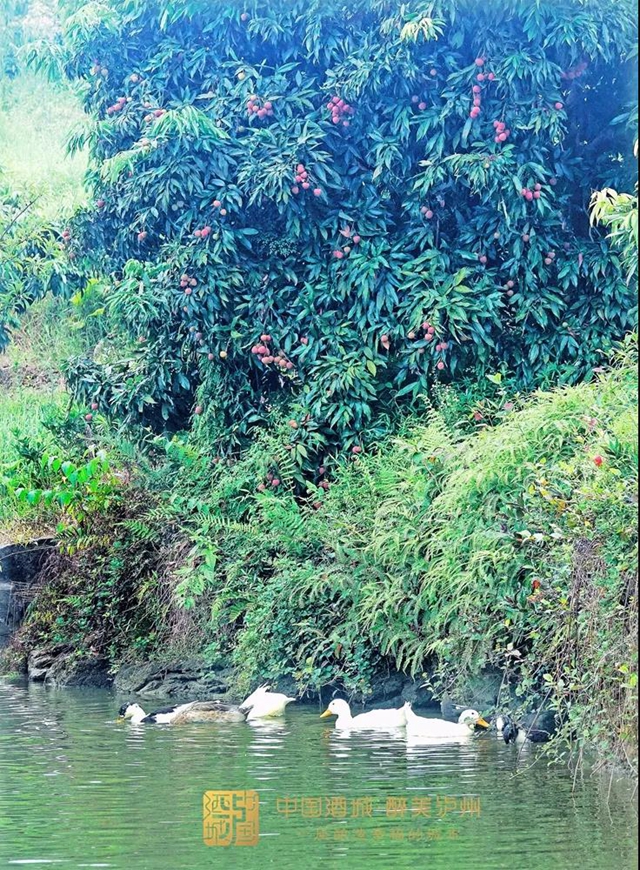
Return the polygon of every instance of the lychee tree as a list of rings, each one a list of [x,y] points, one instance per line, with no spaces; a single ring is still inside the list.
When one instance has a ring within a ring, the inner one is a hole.
[[[205,0],[107,0],[86,4],[69,2],[61,60],[66,74],[82,86],[88,122],[73,144],[89,146],[94,208],[75,217],[66,247],[84,267],[111,275],[107,306],[130,340],[130,353],[106,365],[88,359],[70,365],[69,376],[80,399],[125,419],[183,428],[198,405],[198,424],[235,447],[280,404],[297,423],[290,434],[299,462],[328,446],[346,449],[385,430],[438,380],[506,371],[524,387],[583,378],[602,363],[610,346],[635,325],[635,291],[605,233],[589,225],[588,204],[593,188],[632,189],[635,169],[628,119],[633,115],[636,28],[633,5],[625,0],[505,0],[484,4],[463,0],[398,4],[389,0],[278,0],[210,3]]]
[[[36,197],[28,198],[12,189],[0,170],[0,354],[9,344],[12,330],[18,328],[20,315],[36,301],[48,294],[57,295],[70,295],[77,286],[85,286],[84,275],[75,271],[64,254],[64,242],[58,239],[56,226],[43,221],[34,211]]]

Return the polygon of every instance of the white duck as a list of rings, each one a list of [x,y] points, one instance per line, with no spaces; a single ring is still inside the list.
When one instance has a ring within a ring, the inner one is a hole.
[[[288,704],[294,702],[295,698],[289,697],[282,693],[277,693],[269,691],[271,687],[267,684],[259,687],[252,693],[240,704],[239,709],[241,712],[246,714],[247,721],[258,719],[277,717],[283,715]]]
[[[330,702],[326,711],[321,714],[321,719],[333,715],[338,716],[334,726],[338,729],[369,730],[383,730],[402,727],[406,724],[406,717],[404,708],[396,709],[378,709],[352,716],[349,705],[344,699],[335,699]]]
[[[442,719],[421,717],[414,713],[410,703],[406,702],[403,709],[406,718],[407,736],[439,739],[448,738],[456,739],[471,736],[477,724],[487,729],[490,725],[482,718],[478,712],[472,709],[464,710],[460,715],[457,723],[450,722]]]

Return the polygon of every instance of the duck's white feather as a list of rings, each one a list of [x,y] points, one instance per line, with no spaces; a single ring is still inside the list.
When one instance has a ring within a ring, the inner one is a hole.
[[[342,699],[333,699],[322,717],[334,714],[337,718],[335,724],[336,729],[353,730],[383,730],[403,727],[406,723],[404,708],[396,709],[377,709],[353,716],[348,703]]]
[[[453,723],[442,719],[421,717],[413,712],[411,705],[407,702],[403,708],[406,718],[407,736],[411,738],[431,738],[441,740],[449,738],[456,739],[463,739],[471,736],[477,722],[484,722],[476,710],[467,710],[460,714],[459,723]]]
[[[264,685],[257,689],[243,701],[239,708],[243,712],[247,714],[247,721],[265,718],[279,717],[283,715],[288,704],[297,700],[282,693],[269,692],[270,686]]]

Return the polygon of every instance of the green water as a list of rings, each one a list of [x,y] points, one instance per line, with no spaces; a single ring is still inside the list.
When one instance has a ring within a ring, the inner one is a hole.
[[[17,687],[0,681],[0,867],[45,864],[64,868],[93,867],[162,870],[226,867],[259,868],[427,868],[431,870],[517,868],[548,870],[636,867],[636,809],[629,784],[592,777],[575,783],[566,769],[537,761],[534,747],[521,755],[486,732],[465,745],[408,747],[403,735],[338,735],[312,708],[289,708],[285,722],[259,727],[246,724],[135,727],[115,721],[120,700],[108,693]],[[203,841],[203,793],[208,790],[256,791],[259,799],[259,839],[256,846],[206,846]]]

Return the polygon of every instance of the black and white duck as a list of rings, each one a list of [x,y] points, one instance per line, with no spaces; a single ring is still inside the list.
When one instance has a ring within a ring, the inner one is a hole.
[[[495,721],[497,735],[502,737],[507,744],[512,743],[521,744],[527,741],[534,743],[547,743],[556,732],[558,727],[557,718],[553,711],[545,710],[539,710],[525,715],[517,723],[511,715],[499,715]]]
[[[138,703],[128,703],[121,706],[119,713],[120,717],[131,721],[132,725],[145,724],[179,724],[205,722],[234,722],[245,721],[245,716],[238,706],[226,704],[220,701],[215,700],[211,701],[195,701],[163,708],[147,714]]]

